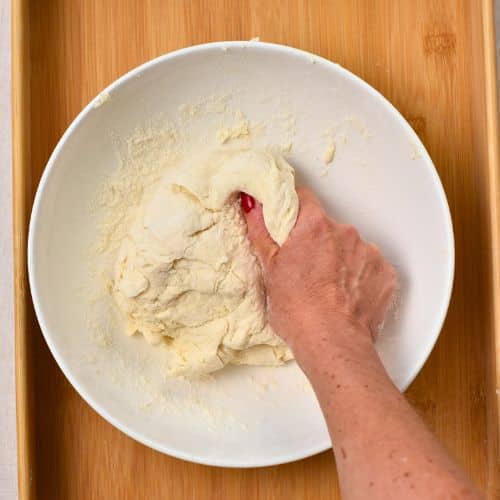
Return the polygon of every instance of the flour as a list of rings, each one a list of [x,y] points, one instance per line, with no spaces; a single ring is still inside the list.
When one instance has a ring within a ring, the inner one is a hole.
[[[137,217],[137,212],[165,175],[181,171],[193,151],[220,149],[227,152],[240,148],[252,148],[252,142],[262,135],[266,125],[262,123],[252,123],[241,111],[230,106],[231,96],[226,94],[206,97],[180,107],[176,120],[168,120],[160,114],[139,127],[126,139],[116,139],[118,163],[115,173],[103,180],[91,207],[98,229],[98,237],[89,254],[92,263],[90,273],[94,282],[99,285],[99,295],[87,298],[93,304],[89,322],[92,344],[101,349],[113,349],[114,338],[112,332],[121,330],[129,335],[139,331],[152,343],[161,342],[161,352],[165,352],[165,363],[158,368],[172,374],[208,372],[222,367],[225,363],[278,364],[290,359],[291,355],[287,347],[266,327],[246,345],[239,336],[225,334],[223,352],[213,343],[215,350],[201,362],[183,354],[179,357],[171,345],[178,332],[172,336],[160,337],[140,328],[123,316],[123,308],[115,305],[113,298],[117,296],[115,262]],[[253,189],[250,185],[232,186],[232,191],[255,189],[259,199],[267,198],[267,212],[273,204],[270,195],[273,191],[280,192],[278,187],[262,193],[262,173],[254,173],[250,180],[257,185]],[[141,296],[149,285],[139,275],[136,279],[120,280],[121,293],[131,296]],[[284,140],[283,151],[293,148],[290,138],[296,119],[290,112],[282,112],[280,118]],[[270,230],[280,242],[284,241],[297,213],[290,212],[282,230],[266,215]],[[228,218],[245,227],[238,207]],[[248,287],[262,290],[262,286],[256,283]],[[274,210],[281,210],[284,205],[280,201]],[[203,128],[200,124],[208,122],[212,124]],[[246,354],[245,349],[255,344]],[[243,247],[248,244],[243,237]],[[176,271],[183,273],[182,267]]]
[[[248,120],[243,119],[238,123],[234,126],[230,127],[222,127],[216,132],[216,136],[217,140],[220,144],[224,144],[233,139],[238,139],[243,137],[247,137],[250,135],[250,131],[249,124]]]
[[[290,350],[272,331],[267,323],[265,297],[260,268],[246,237],[246,227],[236,195],[243,190],[263,202],[265,223],[271,236],[279,245],[284,242],[295,222],[298,211],[298,199],[295,191],[293,169],[283,159],[261,151],[234,149],[189,158],[178,167],[167,171],[151,192],[147,191],[119,251],[115,267],[113,295],[126,320],[128,334],[141,333],[150,343],[157,344],[165,340],[170,351],[175,354],[168,372],[175,374],[207,373],[220,369],[229,363],[242,364],[277,365],[291,358]]]
[[[96,109],[100,107],[111,99],[110,94],[106,92],[102,92],[95,100],[93,105],[94,109]]]
[[[417,143],[413,142],[411,142],[410,145],[411,150],[410,155],[411,160],[416,160],[422,158],[422,153],[420,147]]]
[[[328,143],[325,149],[323,156],[323,161],[325,165],[329,164],[333,161],[336,149],[336,147],[335,143],[331,142],[329,143]]]

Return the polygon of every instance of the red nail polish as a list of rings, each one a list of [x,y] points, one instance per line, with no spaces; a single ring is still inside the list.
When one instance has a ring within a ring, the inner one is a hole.
[[[255,206],[255,199],[251,196],[241,191],[240,196],[240,203],[243,210],[247,213],[251,211]]]

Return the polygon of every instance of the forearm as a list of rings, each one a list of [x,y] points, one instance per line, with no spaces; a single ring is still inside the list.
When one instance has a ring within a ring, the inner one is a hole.
[[[324,413],[332,440],[343,493],[345,500],[402,498],[411,499],[481,498],[462,472],[389,379],[368,335],[361,335],[348,323],[339,335],[317,333],[313,342],[295,347],[297,359],[312,383]]]

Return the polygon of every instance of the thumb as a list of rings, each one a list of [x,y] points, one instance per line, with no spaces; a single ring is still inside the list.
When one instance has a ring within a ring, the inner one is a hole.
[[[243,198],[249,196],[242,192],[242,204],[247,224],[248,232],[248,236],[257,255],[263,267],[266,268],[274,256],[278,252],[279,247],[270,236],[265,225],[262,206],[260,203],[256,202],[248,204],[248,201]]]

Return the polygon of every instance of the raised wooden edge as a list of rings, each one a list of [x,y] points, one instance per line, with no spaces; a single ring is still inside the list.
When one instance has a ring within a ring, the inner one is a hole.
[[[488,462],[490,469],[488,473],[488,490],[491,494],[490,498],[498,498],[492,495],[498,494],[500,486],[499,472],[500,456],[500,394],[496,394],[500,387],[500,181],[498,104],[497,85],[496,50],[495,25],[493,0],[483,0],[482,16],[484,63],[484,79],[487,144],[487,155],[489,179],[490,232],[491,236],[491,263],[492,275],[491,279],[492,309],[492,316],[491,355],[489,360],[489,381],[491,390],[487,396],[488,400],[488,413],[487,417],[489,441],[488,452]]]
[[[33,429],[33,395],[30,389],[30,382],[32,366],[27,326],[30,314],[29,309],[30,300],[27,273],[27,234],[31,204],[30,147],[30,51],[28,5],[28,0],[12,0],[12,116],[13,180],[13,223],[15,344],[16,406],[17,424],[18,484],[19,500],[30,500],[35,498],[34,456],[35,444]]]

